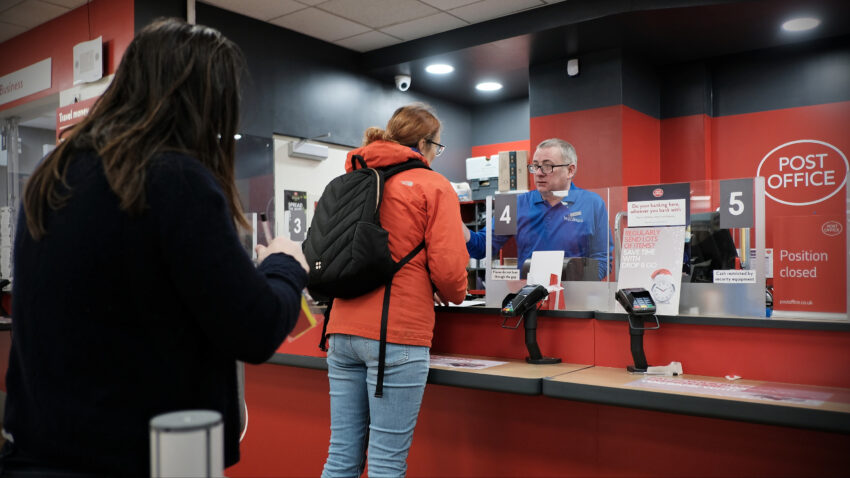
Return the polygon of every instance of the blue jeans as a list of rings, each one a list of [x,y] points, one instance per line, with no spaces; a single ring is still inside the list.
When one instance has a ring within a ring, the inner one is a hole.
[[[321,478],[359,477],[364,468],[366,446],[368,441],[368,473],[370,477],[404,477],[407,469],[406,462],[426,383],[430,360],[429,347],[387,343],[383,398],[374,397],[377,375],[379,341],[350,335],[334,334],[330,336],[327,362],[330,388],[331,434],[328,457]]]

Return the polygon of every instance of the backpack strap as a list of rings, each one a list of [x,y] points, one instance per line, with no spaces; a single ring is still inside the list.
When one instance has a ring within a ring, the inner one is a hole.
[[[377,378],[375,393],[375,397],[381,398],[383,393],[383,379],[385,371],[386,344],[388,315],[391,292],[392,279],[386,284],[383,300],[383,304],[381,322],[379,348],[379,356]],[[425,248],[425,242],[424,240],[396,264],[394,274],[399,270]]]
[[[384,180],[385,181],[395,174],[411,169],[425,169],[432,170],[429,166],[421,160],[417,158],[409,158],[407,161],[389,166],[380,168],[378,168],[382,173]]]
[[[322,332],[320,341],[319,346],[320,350],[327,352],[327,328],[333,303],[334,298],[331,298],[328,304],[324,313],[324,318]]]
[[[354,170],[358,169],[358,162],[360,167],[364,169],[368,167],[362,155],[353,155],[351,158],[351,162],[352,170]]]

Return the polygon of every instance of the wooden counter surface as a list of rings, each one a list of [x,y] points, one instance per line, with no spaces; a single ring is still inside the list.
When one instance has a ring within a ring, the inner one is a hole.
[[[850,433],[850,389],[825,387],[748,380],[728,380],[724,378],[690,375],[669,377],[665,376],[632,374],[623,369],[606,367],[592,367],[557,376],[544,378],[542,384],[544,396],[621,406],[777,425]]]
[[[487,390],[533,395],[542,393],[542,378],[569,373],[589,367],[589,365],[563,363],[542,365],[527,364],[524,360],[485,357],[457,354],[434,354],[435,357],[444,357],[457,358],[459,366],[464,363],[464,359],[483,360],[505,363],[480,369],[436,365],[433,360],[429,374],[429,383]]]

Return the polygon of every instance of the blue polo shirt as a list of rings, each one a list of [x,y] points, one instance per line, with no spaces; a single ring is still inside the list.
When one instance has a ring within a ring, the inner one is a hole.
[[[520,266],[536,251],[564,250],[565,257],[588,257],[596,259],[599,264],[599,279],[607,276],[607,266],[613,258],[613,243],[608,224],[607,210],[603,199],[596,193],[584,190],[572,183],[568,196],[553,207],[543,199],[539,191],[534,190],[521,194],[517,197],[517,236],[518,262]],[[486,256],[486,227],[477,232],[472,232],[466,248],[471,256],[480,259]],[[500,248],[513,236],[493,235],[493,255],[497,254]]]

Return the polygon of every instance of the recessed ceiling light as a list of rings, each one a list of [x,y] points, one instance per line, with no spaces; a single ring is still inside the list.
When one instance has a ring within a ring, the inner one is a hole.
[[[234,139],[238,141],[239,140],[242,138],[242,135],[238,133],[234,134]]]
[[[425,68],[426,72],[433,74],[446,74],[450,73],[454,71],[454,67],[450,65],[446,64],[432,64]]]
[[[787,21],[782,24],[782,28],[787,31],[791,32],[795,32],[804,31],[812,29],[816,27],[820,24],[820,20],[816,18],[808,17],[803,17],[792,19]]]
[[[502,89],[502,84],[495,82],[481,82],[476,85],[476,89],[480,91],[496,91]]]

